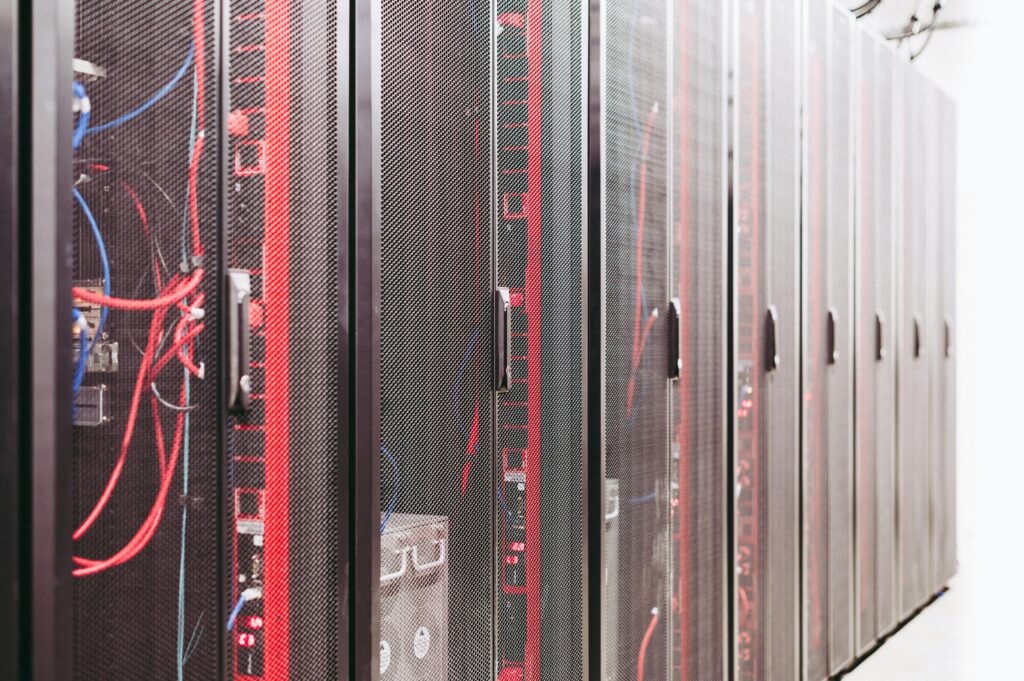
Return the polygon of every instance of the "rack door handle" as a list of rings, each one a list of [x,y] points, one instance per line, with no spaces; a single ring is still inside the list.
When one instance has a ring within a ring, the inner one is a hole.
[[[243,412],[249,409],[251,392],[250,363],[250,323],[249,308],[251,293],[251,284],[249,271],[241,269],[229,269],[227,273],[227,320],[228,362],[227,409],[233,412]]]
[[[944,320],[945,337],[944,346],[944,353],[946,358],[951,358],[953,355],[953,348],[952,325],[948,318]]]
[[[838,360],[837,337],[838,313],[835,309],[830,307],[827,314],[827,324],[828,322],[827,335],[828,351],[827,358],[828,364],[832,365],[836,364]]]
[[[876,334],[875,332],[876,348],[876,361],[881,361],[885,358],[886,352],[884,344],[884,318],[880,312],[876,312],[875,318]]]
[[[919,319],[915,316],[913,319],[914,345],[913,344],[914,356],[916,358],[921,358],[923,351],[923,333]]]
[[[770,372],[778,369],[781,363],[781,358],[778,351],[777,329],[779,322],[778,312],[776,306],[772,305],[767,308],[765,324],[765,338],[766,370]]]
[[[682,364],[681,351],[681,303],[678,298],[674,298],[669,302],[667,319],[668,329],[668,376],[670,380],[678,380],[681,375]]]
[[[495,292],[494,335],[495,341],[495,388],[498,393],[507,393],[509,389],[511,368],[511,300],[509,288],[503,287],[498,287]]]

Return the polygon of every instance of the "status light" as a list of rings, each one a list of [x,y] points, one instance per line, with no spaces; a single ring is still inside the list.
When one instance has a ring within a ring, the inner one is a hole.
[[[255,643],[255,636],[250,633],[242,633],[238,635],[238,645],[242,647],[253,647]]]
[[[246,619],[246,626],[251,629],[262,629],[264,622],[262,616],[251,616]]]

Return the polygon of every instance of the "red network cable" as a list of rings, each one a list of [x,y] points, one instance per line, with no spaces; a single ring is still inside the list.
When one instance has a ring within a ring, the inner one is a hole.
[[[637,227],[637,240],[635,270],[635,313],[630,378],[627,385],[626,406],[626,417],[631,416],[635,387],[635,373],[639,366],[647,340],[657,316],[656,308],[649,316],[641,332],[641,293],[643,281],[643,252],[645,217],[647,159],[652,128],[659,107],[655,103],[648,116],[643,135],[639,184]]]
[[[658,608],[652,609],[652,618],[639,648],[637,668],[637,681],[643,681],[644,677],[646,652],[649,645],[652,639],[658,622],[659,617]]]

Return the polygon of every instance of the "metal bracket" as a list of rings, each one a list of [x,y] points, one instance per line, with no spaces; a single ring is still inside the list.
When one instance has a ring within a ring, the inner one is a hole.
[[[495,292],[494,330],[495,348],[495,390],[499,393],[507,393],[509,389],[511,374],[511,300],[509,288],[500,287]]]
[[[231,269],[227,273],[227,316],[228,364],[227,407],[230,411],[239,412],[248,410],[250,405],[251,385],[250,370],[250,330],[249,307],[251,288],[250,274],[247,270]]]

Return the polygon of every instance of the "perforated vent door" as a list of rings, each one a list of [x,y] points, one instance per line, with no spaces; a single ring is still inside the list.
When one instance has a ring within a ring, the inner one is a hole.
[[[489,45],[492,26],[486,2],[461,3],[384,1],[374,17],[374,41],[379,47],[374,103],[375,220],[380,230],[380,572],[380,679],[485,679],[491,677],[493,519],[491,386],[493,285],[489,208]]]
[[[828,494],[829,674],[836,674],[853,659],[853,574],[854,570],[853,439],[853,265],[853,119],[855,103],[853,99],[853,20],[848,11],[836,5],[830,5],[828,20],[830,35],[828,75],[828,301],[834,315],[832,347],[834,352],[828,372]]]
[[[834,312],[831,308],[828,253],[831,197],[829,191],[831,176],[829,163],[831,118],[832,110],[829,98],[831,85],[830,60],[831,36],[829,6],[826,2],[809,2],[807,6],[805,69],[806,106],[804,116],[803,274],[802,383],[803,550],[804,556],[803,595],[805,676],[810,681],[821,681],[828,676],[829,634],[829,446],[828,397],[831,356],[829,345],[833,331],[830,327]]]
[[[338,125],[337,19],[335,7],[303,0],[232,0],[230,7],[230,85],[228,183],[230,213],[226,259],[229,267],[248,274],[252,291],[249,303],[252,401],[248,412],[230,417],[227,458],[231,467],[227,502],[229,562],[227,604],[234,614],[228,636],[230,677],[238,680],[327,678],[338,675],[338,515],[343,505],[340,478],[342,362],[340,344],[339,213],[347,208],[338,205],[339,170]]]
[[[497,623],[497,667],[499,680],[581,679],[583,650],[583,485],[582,410],[583,306],[582,273],[584,217],[583,191],[583,19],[581,3],[534,0],[503,0],[499,1],[496,70],[496,217],[498,284],[511,290],[511,388],[497,399],[498,480]]]
[[[616,600],[605,612],[606,628],[604,646],[608,649],[606,679],[624,679],[642,675],[646,678],[665,678],[670,670],[672,620],[670,593],[671,530],[672,470],[669,443],[669,408],[666,323],[670,280],[669,134],[673,112],[669,79],[669,4],[650,0],[638,2],[611,2],[604,4],[605,76],[604,120],[605,278],[606,313],[604,328],[605,366],[605,449],[607,477],[618,480],[620,502]]]
[[[923,78],[905,65],[902,69],[902,104],[900,134],[902,142],[902,229],[898,270],[900,274],[900,346],[898,362],[898,462],[898,521],[900,586],[900,614],[904,617],[923,604],[928,595],[929,577],[929,543],[928,378],[925,341],[927,305],[925,285],[925,266],[928,246],[926,218],[923,212],[925,197],[923,173],[918,171],[926,161],[923,108],[917,105],[927,94]]]
[[[671,679],[713,681],[726,675],[726,561],[729,556],[725,542],[726,522],[725,400],[726,372],[725,306],[726,302],[725,259],[726,229],[725,198],[725,8],[714,3],[680,0],[674,4],[672,152],[672,295],[681,302],[681,367],[679,381],[672,384],[671,439],[673,504],[672,525],[674,555],[671,560],[673,617]]]
[[[734,134],[734,296],[735,443],[736,537],[736,666],[738,679],[796,679],[799,668],[799,456],[798,441],[799,311],[800,137],[799,4],[789,2],[741,3],[736,6],[738,59],[734,80],[735,129]],[[773,339],[775,353],[765,352]]]
[[[942,319],[940,344],[942,357],[939,377],[941,394],[940,403],[940,452],[937,457],[941,460],[942,474],[939,479],[940,501],[938,507],[942,520],[939,536],[940,545],[936,559],[936,584],[941,588],[957,571],[956,507],[956,301],[956,156],[957,130],[956,105],[951,99],[943,98],[942,110],[941,147],[941,232],[940,288],[942,300],[939,310]]]
[[[857,31],[857,176],[855,194],[857,223],[856,242],[856,341],[855,420],[856,596],[857,620],[856,652],[863,653],[893,621],[893,545],[895,516],[894,471],[893,465],[894,367],[892,265],[892,120],[891,75],[896,57],[871,32]]]
[[[880,43],[875,46],[877,62],[877,162],[873,185],[877,201],[874,253],[875,275],[875,300],[883,322],[882,337],[883,358],[877,365],[875,388],[876,496],[877,556],[876,560],[877,590],[877,635],[888,632],[895,625],[897,598],[896,563],[896,370],[898,354],[896,292],[894,265],[898,235],[897,211],[899,190],[895,164],[898,157],[894,136],[895,108],[894,86],[897,61],[887,46]]]
[[[74,601],[66,604],[73,622],[74,679],[104,681],[175,678],[177,670],[191,678],[218,679],[219,605],[217,486],[218,455],[217,296],[217,115],[215,3],[189,0],[163,3],[117,3],[104,0],[80,0],[75,3],[75,57],[94,65],[75,72],[81,139],[74,153],[73,280],[85,293],[138,301],[165,300],[135,311],[117,303],[104,314],[98,304],[75,300],[89,337],[78,399],[72,454],[75,564],[57,568],[74,572]],[[201,323],[190,311],[195,305],[207,313]],[[85,95],[91,104],[88,121],[82,113]],[[80,358],[79,338],[68,332]]]

